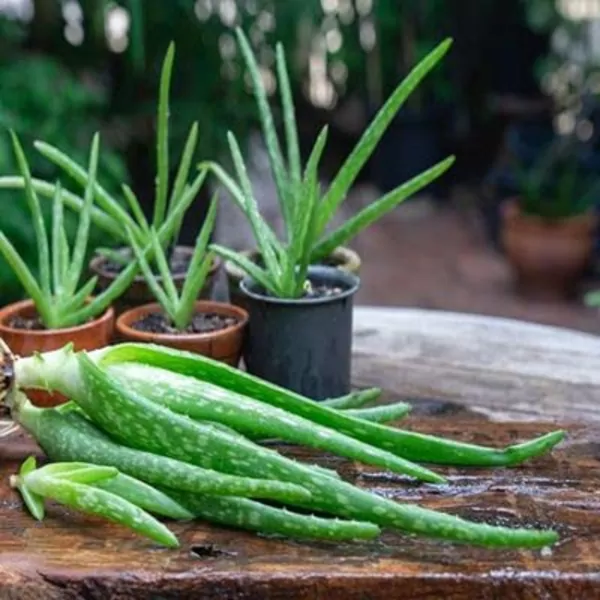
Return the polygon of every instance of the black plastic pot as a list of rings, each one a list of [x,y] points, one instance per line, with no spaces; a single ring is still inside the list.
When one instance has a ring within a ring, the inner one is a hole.
[[[247,371],[265,380],[315,400],[321,400],[348,394],[351,388],[351,357],[353,298],[360,284],[359,277],[333,267],[315,266],[309,269],[309,278],[314,285],[325,285],[342,289],[339,294],[328,297],[292,300],[267,296],[258,284],[248,277],[241,282],[240,288],[246,297],[245,306],[250,316],[243,356]]]

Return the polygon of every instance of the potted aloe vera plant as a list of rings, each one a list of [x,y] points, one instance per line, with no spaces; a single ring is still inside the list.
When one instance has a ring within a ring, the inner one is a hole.
[[[248,319],[247,312],[236,306],[223,303],[197,300],[198,294],[202,288],[213,263],[213,254],[207,251],[216,216],[217,202],[215,197],[211,203],[206,219],[198,236],[188,270],[186,280],[181,290],[177,289],[173,276],[169,271],[166,255],[154,229],[150,229],[151,245],[160,280],[155,274],[134,237],[130,233],[130,242],[148,286],[158,301],[130,309],[118,317],[116,328],[121,339],[129,341],[154,343],[207,356],[237,367],[241,355],[243,335]]]
[[[397,111],[409,94],[446,53],[451,43],[448,39],[431,52],[399,86],[377,115],[325,194],[321,193],[318,175],[319,163],[327,141],[327,127],[320,133],[303,170],[301,163],[295,114],[283,47],[279,43],[276,49],[276,63],[284,118],[287,155],[284,159],[255,56],[243,32],[237,28],[238,42],[250,73],[287,234],[286,240],[280,240],[260,215],[238,142],[230,131],[228,139],[236,175],[236,180],[216,163],[202,163],[201,168],[210,168],[246,216],[252,228],[261,261],[257,263],[244,254],[216,245],[211,248],[223,258],[239,267],[247,276],[240,284],[244,307],[248,310],[250,317],[244,352],[245,365],[250,373],[315,399],[341,396],[349,392],[351,351],[353,297],[359,286],[359,277],[347,271],[319,264],[358,233],[404,200],[442,175],[453,163],[454,157],[448,158],[379,199],[330,233],[326,233],[326,228]]]
[[[54,186],[51,235],[49,235],[43,218],[39,200],[33,185],[28,163],[17,136],[12,132],[13,149],[25,184],[24,192],[31,215],[38,251],[37,278],[28,267],[4,233],[0,230],[0,252],[30,298],[4,306],[0,311],[0,336],[17,354],[25,356],[60,348],[70,342],[77,350],[91,350],[108,345],[112,335],[114,320],[113,302],[130,284],[137,272],[137,261],[132,261],[102,294],[92,297],[98,279],[94,277],[81,284],[88,243],[99,150],[99,137],[97,133],[92,141],[89,163],[89,175],[75,239],[72,247],[69,246],[63,219],[65,194],[58,183]],[[39,404],[57,404],[63,399],[43,393],[36,393],[35,398]]]
[[[195,249],[185,246],[176,245],[185,212],[180,210],[182,206],[187,209],[196,198],[206,176],[204,172],[199,173],[189,182],[190,169],[198,141],[198,127],[195,122],[190,129],[174,179],[170,182],[169,153],[169,95],[175,52],[175,46],[171,44],[165,56],[161,73],[158,106],[156,151],[157,171],[155,179],[156,191],[151,222],[146,218],[138,198],[129,186],[122,184],[122,200],[114,197],[96,182],[93,187],[96,205],[92,212],[92,220],[97,227],[105,231],[110,238],[122,246],[117,249],[101,248],[89,265],[90,270],[98,279],[98,290],[108,289],[133,260],[134,252],[130,242],[132,238],[141,248],[151,244],[151,228],[157,228],[175,212],[180,214],[160,244],[168,251],[167,261],[174,283],[178,290],[182,290]],[[41,154],[64,171],[77,184],[85,188],[89,181],[89,172],[59,149],[43,141],[37,141],[34,146]],[[129,308],[153,301],[153,295],[144,277],[140,275],[135,277],[131,284],[115,304],[115,313],[120,314]],[[207,297],[211,295],[213,281],[219,269],[220,261],[215,256],[200,296]],[[65,194],[65,205],[76,211],[81,211],[85,205],[83,199],[75,194]],[[0,188],[16,188],[24,186],[23,177],[0,177]],[[50,183],[35,179],[33,183],[34,188],[41,196],[52,197],[53,187]]]
[[[449,157],[381,198],[329,235],[324,235],[341,203],[360,172],[365,166],[400,109],[420,83],[439,63],[452,43],[448,38],[421,61],[396,89],[378,113],[323,197],[317,188],[315,202],[315,220],[309,225],[311,233],[304,238],[309,247],[309,260],[312,265],[332,266],[356,275],[360,275],[361,257],[346,245],[360,231],[394,208],[401,202],[437,180],[453,163],[455,157]],[[287,164],[282,156],[267,96],[254,54],[244,33],[238,29],[238,41],[252,80],[264,137],[266,143],[287,239],[287,244],[291,241],[296,224],[295,206],[300,214],[307,209],[295,194],[303,194],[301,161],[298,143],[298,131],[287,69],[281,47],[277,67],[287,149]],[[240,292],[240,283],[248,271],[236,260],[228,258],[223,261],[229,284],[230,300],[245,307],[245,295]],[[237,183],[222,170],[213,166],[218,177],[233,199],[244,210],[244,192],[239,181]],[[236,255],[264,267],[264,257],[257,238],[257,248],[243,250]],[[324,146],[318,152],[323,152],[327,136],[326,127],[319,138]]]

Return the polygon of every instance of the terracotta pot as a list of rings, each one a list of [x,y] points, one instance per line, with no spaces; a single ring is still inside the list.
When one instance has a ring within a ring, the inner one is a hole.
[[[115,301],[114,308],[117,316],[130,309],[150,303],[154,300],[154,296],[148,286],[143,275],[139,274],[125,293]],[[100,292],[106,289],[116,278],[118,274],[106,269],[107,258],[98,255],[90,261],[89,270],[98,277],[97,287]],[[213,264],[206,278],[206,282],[199,295],[200,299],[210,299],[212,293],[214,282],[221,264],[220,258],[215,257]],[[194,248],[185,246],[179,246],[174,250],[177,255],[190,257],[193,255]],[[176,286],[180,291],[188,274],[183,273],[173,277]],[[127,252],[127,248],[120,251]],[[162,280],[159,275],[158,281]]]
[[[165,334],[145,332],[132,328],[133,324],[148,314],[162,311],[162,307],[157,303],[149,304],[131,309],[118,317],[116,327],[119,337],[125,341],[157,344],[206,356],[237,367],[241,356],[243,340],[248,318],[247,312],[239,307],[223,303],[207,301],[198,301],[196,305],[196,312],[215,313],[223,316],[234,317],[238,319],[238,324],[214,332],[198,334]]]
[[[539,217],[522,213],[518,201],[513,198],[503,205],[502,218],[502,242],[508,260],[514,270],[517,285],[520,292],[527,296],[539,299],[565,299],[573,294],[592,256],[597,219],[595,215],[587,213],[559,220],[550,221]]]
[[[319,264],[325,266],[332,266],[355,275],[359,275],[361,264],[361,259],[358,253],[346,247],[337,247],[326,260],[320,262]],[[230,261],[225,261],[224,267],[227,277],[229,292],[229,298],[231,303],[238,306],[246,307],[246,296],[240,292],[240,282],[248,275],[243,271]],[[255,263],[260,255],[258,251],[254,250],[245,250],[240,253]]]
[[[112,336],[114,323],[114,311],[111,307],[101,316],[82,325],[62,329],[48,330],[27,330],[10,327],[7,323],[12,318],[19,316],[30,318],[36,314],[34,303],[30,299],[8,305],[0,310],[0,336],[17,356],[29,356],[36,352],[45,352],[59,349],[72,342],[75,351],[90,350],[98,349],[109,345]],[[38,390],[31,390],[26,393],[35,405],[42,406],[55,406],[63,403],[67,400],[61,394],[49,393]]]

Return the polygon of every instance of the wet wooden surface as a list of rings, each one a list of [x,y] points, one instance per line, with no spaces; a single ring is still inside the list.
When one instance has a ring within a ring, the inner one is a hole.
[[[577,400],[576,387],[585,386],[600,405],[600,388],[593,383],[599,372],[584,374],[598,352],[596,339],[562,332],[538,332],[548,336],[522,365],[514,348],[503,362],[497,347],[511,347],[510,336],[501,342],[493,322],[487,332],[488,355],[481,355],[475,340],[462,331],[461,346],[449,344],[454,355],[444,355],[445,334],[407,333],[403,340],[382,332],[379,344],[371,333],[360,335],[360,327],[369,324],[363,313],[357,321],[357,382],[376,383],[386,388],[383,402],[407,397],[414,400],[415,415],[405,424],[417,430],[495,446],[518,441],[556,428],[558,418],[569,431],[568,440],[551,455],[514,469],[439,469],[450,478],[445,486],[422,485],[358,464],[288,448],[284,451],[339,470],[347,480],[401,502],[414,502],[477,520],[515,526],[557,527],[562,541],[550,551],[492,551],[386,533],[376,542],[354,544],[302,543],[271,539],[199,523],[172,525],[183,545],[180,551],[160,549],[118,526],[87,518],[51,504],[45,522],[37,523],[24,513],[18,496],[8,488],[7,479],[22,459],[37,449],[23,434],[0,441],[0,599],[141,598],[352,600],[449,598],[453,600],[600,598],[600,424],[587,404],[580,419],[573,405],[557,411],[547,410],[563,398],[566,404]],[[544,352],[558,361],[561,347],[573,369],[543,369]],[[506,389],[506,406],[502,407],[501,382],[510,379],[511,368],[516,373]],[[468,382],[467,372],[476,380],[460,389],[458,373]],[[531,346],[535,336],[528,330],[520,337]],[[506,422],[514,415],[526,418],[528,422]],[[437,378],[450,373],[448,388]],[[573,361],[577,348],[584,363]],[[489,385],[491,401],[485,396]]]

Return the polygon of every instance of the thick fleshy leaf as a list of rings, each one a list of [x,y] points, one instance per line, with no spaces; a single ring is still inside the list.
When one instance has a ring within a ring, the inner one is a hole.
[[[365,208],[329,235],[314,248],[311,259],[313,263],[328,256],[337,247],[344,244],[355,236],[361,231],[390,211],[403,201],[428,185],[448,170],[456,160],[453,156],[448,158],[394,190]]]
[[[229,260],[241,269],[250,277],[267,290],[277,296],[280,296],[280,290],[277,286],[277,282],[272,280],[269,273],[259,267],[253,262],[242,255],[225,247],[214,244],[210,248],[217,254],[226,260]]]
[[[105,212],[97,207],[94,207],[92,211],[92,220],[95,225],[107,233],[112,237],[124,241],[122,238],[125,234],[120,225],[121,221],[115,219]],[[39,179],[33,178],[32,183],[34,190],[41,196],[52,199],[56,191],[56,185]],[[25,189],[25,181],[23,177],[19,176],[0,176],[0,189]],[[62,193],[64,203],[67,207],[77,212],[80,210],[83,204],[83,199],[63,188]]]
[[[50,265],[50,251],[47,231],[39,202],[33,185],[29,166],[21,145],[15,133],[11,131],[12,144],[19,168],[24,179],[25,196],[31,213],[38,252],[38,266],[40,274],[40,286],[43,293],[49,296],[51,292]]]
[[[144,235],[148,235],[149,231],[149,225],[137,198],[134,192],[127,184],[123,183],[121,187],[124,196],[128,204],[129,208],[135,219],[138,225],[139,229],[132,230],[136,236],[136,240],[141,241]]]
[[[28,295],[34,302],[36,309],[44,324],[49,327],[53,325],[52,320],[53,313],[50,304],[50,298],[46,296],[38,284],[35,278],[12,244],[4,234],[0,230],[0,252],[16,276]]]
[[[273,116],[263,82],[256,59],[249,42],[242,30],[238,27],[236,31],[239,46],[249,72],[252,83],[257,104],[270,163],[278,193],[278,197],[286,225],[291,223],[292,214],[290,204],[288,200],[288,183],[282,154],[274,122]]]
[[[34,144],[35,148],[46,158],[65,171],[65,173],[81,186],[85,188],[88,182],[89,176],[86,170],[57,148],[42,141],[36,141]],[[96,182],[94,189],[95,200],[106,215],[112,218],[112,222],[122,226],[126,224],[130,227],[135,227],[135,222],[127,212],[121,206],[101,185]],[[83,199],[79,202],[74,200],[78,196],[65,194],[65,204],[71,208],[79,210],[83,207]],[[107,222],[103,220],[99,220],[98,224],[103,223]]]
[[[431,70],[437,65],[448,51],[452,43],[452,39],[447,39],[441,43],[418,64],[399,85],[380,110],[364,133],[356,146],[342,166],[321,203],[317,231],[317,235],[322,235],[327,225],[334,215],[362,169],[373,152],[398,111],[410,95]]]
[[[229,131],[227,137],[233,161],[240,184],[245,197],[246,214],[249,220],[254,233],[255,239],[260,249],[264,261],[267,268],[270,272],[272,278],[278,280],[282,273],[275,251],[271,246],[268,239],[268,235],[265,230],[264,222],[259,212],[257,203],[253,195],[252,185],[246,170],[240,148],[234,135]]]
[[[153,218],[153,226],[158,227],[163,221],[165,216],[169,181],[168,129],[169,111],[169,95],[175,48],[174,44],[171,42],[163,63],[161,74],[159,93],[157,136],[157,162],[156,193]]]
[[[51,240],[52,252],[51,260],[53,284],[53,291],[54,295],[59,296],[62,294],[64,277],[63,265],[65,264],[65,257],[62,255],[64,250],[62,243],[62,236],[64,229],[62,189],[58,181],[53,199],[52,222],[52,236]]]
[[[74,245],[72,259],[66,281],[64,283],[64,291],[68,296],[74,293],[78,285],[84,265],[85,256],[88,244],[91,219],[91,209],[93,204],[99,154],[99,134],[96,133],[93,138],[91,146],[88,173],[89,173],[85,191],[84,202],[82,209],[79,215],[79,222]]]
[[[276,48],[276,61],[280,93],[283,111],[283,116],[287,147],[287,157],[291,187],[297,189],[301,184],[301,163],[294,103],[285,56],[283,45],[279,43]],[[292,214],[297,218],[297,212],[292,209]]]
[[[187,182],[191,165],[197,145],[198,133],[198,123],[195,121],[190,130],[182,154],[177,174],[174,182],[173,189],[169,203],[170,208],[176,204],[184,190],[185,186]]]

